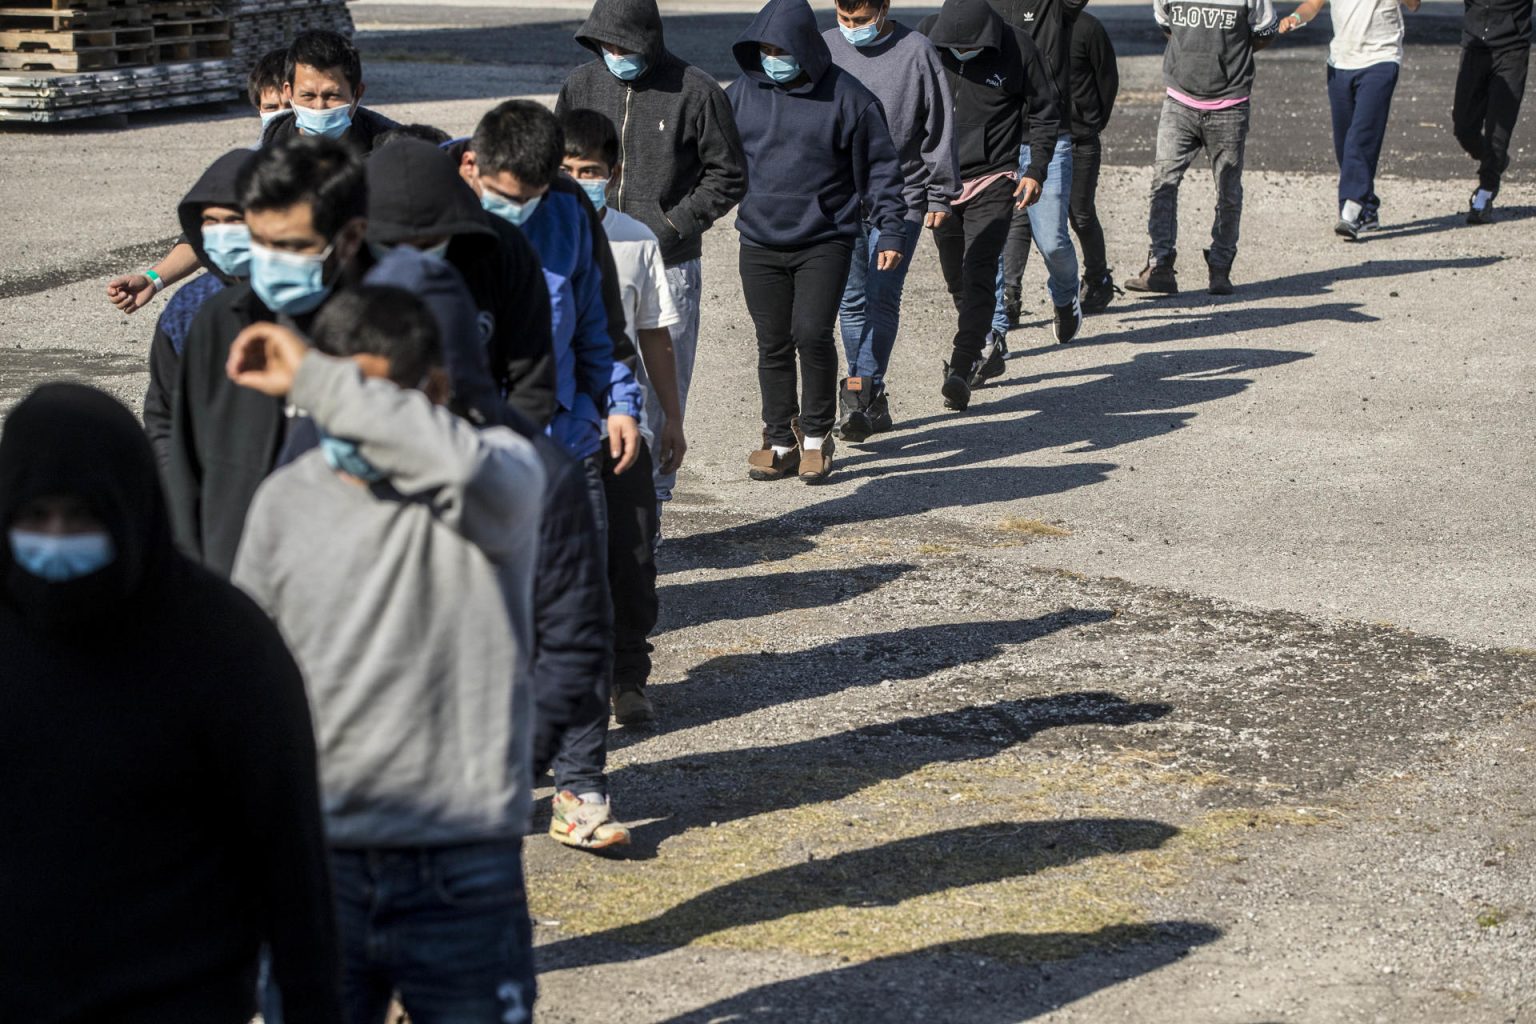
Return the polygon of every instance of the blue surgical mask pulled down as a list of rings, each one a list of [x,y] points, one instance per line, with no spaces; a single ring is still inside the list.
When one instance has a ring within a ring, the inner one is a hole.
[[[246,224],[210,224],[202,227],[201,231],[203,248],[209,259],[219,271],[231,278],[244,278],[250,275],[250,232]]]
[[[104,532],[61,535],[13,529],[8,532],[14,562],[27,572],[50,582],[66,582],[99,572],[115,560],[115,546],[110,535]]]
[[[295,104],[292,108],[295,116],[297,126],[303,134],[339,139],[344,135],[351,126],[353,114],[352,106],[348,105],[324,109],[313,109]]]
[[[324,302],[334,285],[324,280],[326,264],[335,247],[334,242],[319,254],[291,253],[274,249],[252,242],[250,249],[250,286],[264,305],[273,312],[296,316],[312,312]]]
[[[482,193],[481,204],[486,211],[507,221],[516,226],[521,226],[531,217],[540,203],[542,196],[537,196],[522,202],[509,199],[485,188]]]
[[[761,65],[765,73],[776,83],[783,84],[793,81],[801,75],[801,67],[799,62],[792,54],[781,57],[764,54],[761,57]]]
[[[861,48],[870,45],[880,37],[881,27],[878,20],[857,28],[850,29],[840,24],[839,29],[846,41],[853,46]]]
[[[583,190],[596,209],[600,211],[604,209],[606,202],[606,192],[610,179],[577,179],[577,183]]]
[[[615,55],[604,50],[603,55],[605,63],[612,74],[621,81],[632,81],[644,72],[646,64],[644,56],[640,54],[633,54]]]
[[[957,61],[966,62],[976,57],[982,52],[982,48],[978,48],[969,50],[961,50],[952,47],[948,48]]]
[[[371,463],[361,454],[358,442],[333,436],[321,430],[320,435],[320,448],[323,456],[329,466],[335,471],[346,474],[369,483],[373,483],[383,480],[386,474]]]

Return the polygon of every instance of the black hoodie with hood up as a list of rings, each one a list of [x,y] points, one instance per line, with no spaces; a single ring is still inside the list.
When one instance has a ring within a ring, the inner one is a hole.
[[[451,157],[433,144],[413,139],[399,139],[377,150],[367,161],[369,199],[367,240],[370,245],[391,246],[405,241],[450,236],[446,259],[462,275],[480,313],[478,322],[492,377],[513,408],[530,421],[546,427],[556,410],[556,369],[551,337],[551,315],[548,289],[537,253],[518,228],[485,212]]]
[[[239,174],[255,156],[255,151],[242,148],[227,153],[215,160],[183,198],[178,207],[178,216],[184,237],[193,249],[206,273],[178,289],[159,316],[149,354],[150,379],[144,402],[144,423],[162,470],[168,466],[172,410],[177,364],[193,321],[205,301],[234,281],[209,261],[202,242],[202,214],[207,206],[219,206],[240,210],[237,186]]]
[[[301,677],[274,626],[250,599],[174,551],[152,449],[132,413],[106,394],[79,384],[42,386],[13,410],[0,435],[0,525],[7,533],[27,501],[56,494],[79,498],[111,536],[116,556],[106,568],[69,582],[46,582],[16,564],[9,541],[0,542],[0,636],[4,683],[0,704],[0,799],[8,824],[0,833],[0,1021],[146,1023],[174,1020],[243,1021],[253,1016],[258,950],[269,946],[287,1020],[331,1024],[340,1019],[339,957],[318,799],[315,745]]]
[[[1060,98],[1064,102],[1070,91],[1070,57],[1071,19],[1084,8],[1088,0],[990,0],[991,5],[1006,23],[1027,33],[1045,59]],[[1062,118],[1064,131],[1066,118]]]
[[[724,92],[711,76],[667,51],[656,0],[598,0],[575,39],[598,57],[570,73],[556,101],[557,115],[575,109],[593,109],[606,115],[619,131],[623,173],[609,193],[609,205],[640,220],[658,236],[665,265],[672,266],[701,257],[701,234],[739,202],[747,189],[745,157]],[[620,81],[608,69],[601,55],[604,41],[644,57],[645,69],[630,82]]]
[[[797,248],[862,234],[866,220],[880,231],[879,250],[901,251],[907,210],[900,164],[880,102],[851,74],[834,64],[807,0],[769,0],[732,48],[743,74],[726,89],[748,161],[750,187],[739,208],[736,226],[746,243],[775,248]],[[764,43],[780,48],[797,59],[804,74],[784,86],[774,82],[762,69],[759,46]]]
[[[1006,24],[985,0],[947,0],[938,14],[925,18],[919,28],[938,47],[955,105],[955,125],[962,180],[968,181],[999,172],[1019,169],[1020,144],[1027,136],[1031,159],[1022,174],[1044,184],[1057,137],[1067,124],[1060,113],[1055,85],[1046,63],[1028,33]],[[983,51],[968,61],[960,61],[953,53],[977,49]]]

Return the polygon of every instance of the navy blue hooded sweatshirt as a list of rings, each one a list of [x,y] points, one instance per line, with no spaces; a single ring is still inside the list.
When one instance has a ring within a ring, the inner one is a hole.
[[[726,88],[748,163],[748,192],[740,204],[736,226],[745,243],[771,248],[800,248],[839,238],[853,238],[863,233],[865,218],[880,231],[880,251],[901,251],[906,209],[900,165],[881,106],[875,96],[853,76],[834,65],[807,0],[770,0],[734,45],[733,53],[744,74]],[[761,68],[759,43],[774,45],[797,58],[803,75],[787,85],[778,85]]]

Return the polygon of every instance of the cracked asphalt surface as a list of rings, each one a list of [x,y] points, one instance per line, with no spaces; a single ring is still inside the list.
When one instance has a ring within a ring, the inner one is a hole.
[[[825,487],[747,482],[742,464],[757,435],[753,338],[735,275],[735,237],[727,222],[706,236],[704,330],[681,489],[666,513],[655,680],[660,729],[613,732],[610,770],[620,813],[636,827],[627,858],[586,857],[536,835],[526,851],[542,968],[539,1021],[739,1021],[1536,1022],[1536,754],[1536,587],[1530,303],[1535,201],[1521,126],[1497,225],[1460,227],[1471,168],[1448,137],[1456,36],[1438,4],[1412,32],[1383,165],[1386,231],[1357,246],[1331,236],[1333,183],[1322,69],[1325,26],[1261,54],[1236,297],[1211,299],[1187,264],[1178,298],[1118,302],[1069,347],[1050,344],[1041,270],[1032,264],[1008,373],[960,416],[942,411],[936,384],[951,316],[930,243],[919,246],[890,384],[901,430],[840,452],[839,471]],[[123,318],[104,302],[105,278],[151,259],[174,233],[173,202],[214,154],[254,139],[254,117],[234,109],[137,118],[129,129],[10,130],[0,144],[0,198],[8,212],[0,311],[0,410],[46,378],[82,376],[137,405],[154,308]],[[463,132],[497,98],[552,95],[574,59],[572,5],[510,7],[355,3],[373,102],[390,115]],[[1121,50],[1125,97],[1110,129],[1100,201],[1113,265],[1129,277],[1141,260],[1160,50],[1139,7],[1095,4]],[[735,1],[672,0],[666,8],[673,47],[723,77],[728,42],[749,17]],[[1212,201],[1208,172],[1193,171],[1183,190],[1184,249],[1197,251]]]

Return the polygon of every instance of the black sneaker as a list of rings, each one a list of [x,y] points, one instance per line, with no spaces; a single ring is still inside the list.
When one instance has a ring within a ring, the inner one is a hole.
[[[1359,231],[1363,232],[1380,230],[1379,208],[1372,207],[1363,210],[1357,222]]]
[[[1178,287],[1173,263],[1157,264],[1149,262],[1138,275],[1124,282],[1124,289],[1132,292],[1156,294],[1177,294]]]
[[[1493,222],[1493,197],[1489,197],[1480,209],[1476,204],[1476,193],[1474,193],[1469,205],[1466,221],[1467,225],[1485,225]]]
[[[1006,369],[1005,359],[1008,351],[1006,335],[992,329],[988,335],[982,351],[982,356],[971,383],[973,387],[1003,374]]]
[[[1057,342],[1063,344],[1071,342],[1077,335],[1082,325],[1083,317],[1080,301],[1075,296],[1069,304],[1055,307],[1055,321],[1053,325],[1053,332]]]
[[[1019,326],[1022,312],[1022,297],[1020,284],[1005,286],[1004,295],[1004,308],[1008,329],[1015,329]]]
[[[943,364],[943,372],[944,376],[941,391],[947,410],[965,411],[968,407],[971,395],[971,380],[977,364],[973,361],[962,361],[957,359],[953,364],[947,362]]]
[[[1081,283],[1079,297],[1081,311],[1085,314],[1099,313],[1106,309],[1117,295],[1124,295],[1123,291],[1114,283],[1111,271],[1106,270],[1095,281],[1085,277]]]
[[[863,442],[872,432],[867,413],[867,389],[869,382],[867,378],[849,377],[840,382],[839,397],[839,419],[836,426],[836,434],[840,439],[854,443]]]
[[[1208,249],[1204,254],[1208,269],[1208,293],[1212,295],[1224,296],[1234,294],[1234,289],[1230,277],[1230,266],[1219,266],[1211,262]]]
[[[867,412],[872,434],[877,434],[891,431],[894,427],[893,419],[890,412],[887,392],[881,387],[875,399],[870,403]]]

